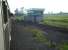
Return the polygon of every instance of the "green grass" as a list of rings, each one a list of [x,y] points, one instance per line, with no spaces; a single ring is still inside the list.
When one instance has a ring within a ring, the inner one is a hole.
[[[68,50],[68,42],[65,42],[62,44],[61,45],[59,48],[59,50]]]
[[[66,44],[64,44],[63,49],[64,50],[68,50],[68,45]]]
[[[45,25],[45,24],[58,27],[67,28],[68,28],[68,16],[47,16],[49,17],[44,17],[44,19],[42,21],[43,24]]]
[[[18,21],[24,20],[24,16],[16,16],[16,20],[20,20]]]
[[[46,44],[48,42],[48,38],[47,40],[46,36],[43,35],[43,32],[37,29],[32,29],[34,30],[31,30],[33,34],[34,39],[38,42],[41,43]]]
[[[33,37],[34,38],[36,42],[40,43],[45,44],[49,42],[46,36],[43,35],[44,32],[41,30],[35,28],[29,27],[25,27],[24,31],[29,32],[31,32]]]
[[[31,32],[34,39],[37,43],[45,44],[48,45],[49,48],[55,47],[57,45],[53,44],[52,44],[51,40],[50,40],[45,36],[43,31],[39,29],[35,28],[33,28],[31,26],[23,28],[25,32]],[[46,33],[46,32],[45,31],[45,33]]]

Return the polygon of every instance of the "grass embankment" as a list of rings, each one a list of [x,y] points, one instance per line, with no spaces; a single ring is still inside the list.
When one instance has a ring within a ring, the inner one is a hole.
[[[41,22],[44,24],[45,24],[58,27],[67,28],[68,28],[68,16],[47,16],[49,17],[44,17],[43,21]]]

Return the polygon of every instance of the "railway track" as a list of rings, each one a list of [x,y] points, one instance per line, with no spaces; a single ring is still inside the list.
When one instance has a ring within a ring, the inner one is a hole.
[[[64,28],[61,28],[52,26],[40,24],[36,24],[36,26],[44,30],[44,31],[48,29],[50,30],[57,31],[63,33],[68,33],[68,29]]]
[[[46,37],[46,33],[47,33],[49,37],[47,37],[51,40],[55,41],[56,42],[60,42],[58,41],[63,40],[68,41],[68,29],[56,27],[47,25],[39,24],[35,23],[37,24],[35,24],[31,22],[26,22],[24,23],[26,27],[27,26],[30,25],[36,28],[40,29],[45,32],[46,32],[45,35]],[[22,21],[22,23],[23,23],[23,22]],[[50,34],[50,35],[49,36],[49,34]]]
[[[31,39],[32,37],[31,37],[31,33],[24,33],[24,34],[22,34],[24,32],[22,31],[23,27],[27,27],[28,26],[28,27],[30,26],[39,29],[43,31],[46,32],[46,33],[43,34],[48,37],[47,37],[50,41],[54,42],[55,44],[58,44],[62,42],[62,40],[68,40],[68,34],[62,34],[62,31],[59,31],[63,29],[59,29],[60,28],[52,27],[52,26],[48,26],[48,25],[42,25],[42,24],[38,24],[36,23],[36,24],[33,24],[32,22],[24,22],[24,21],[15,21],[15,23],[17,23],[17,24],[15,24],[16,25],[15,27],[17,27],[17,29],[14,28],[13,26],[13,29],[15,29],[16,31],[13,30],[14,33],[13,34],[12,36],[15,34],[16,34],[17,37],[14,36],[12,39],[17,38],[17,39],[13,40],[14,42],[17,42],[15,40],[19,41],[19,44],[21,40],[18,39],[23,39],[23,40],[26,40],[24,39],[24,36],[25,38],[28,39],[28,35],[30,37],[29,39]],[[21,46],[21,49],[24,49],[22,48],[23,47],[23,44],[27,46],[26,43],[23,42],[21,42],[22,45]],[[52,48],[47,49],[47,47],[45,48],[46,50],[51,50],[52,49],[53,50],[56,50]],[[65,32],[67,30],[63,31],[64,33],[68,33],[68,32]],[[26,37],[25,34],[26,34]],[[14,22],[13,23],[14,24]],[[24,26],[22,27],[22,26]],[[17,32],[15,33],[15,32]],[[47,33],[47,35],[46,34]],[[19,35],[21,35],[19,36]],[[28,42],[27,42],[28,43]],[[29,42],[30,43],[30,42]],[[32,43],[33,44],[33,43]],[[12,46],[13,46],[13,45]],[[19,45],[18,46],[19,46]],[[45,46],[44,47],[45,47]],[[13,49],[14,49],[14,48]]]

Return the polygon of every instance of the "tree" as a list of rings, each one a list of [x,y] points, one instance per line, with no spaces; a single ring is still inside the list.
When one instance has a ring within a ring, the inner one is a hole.
[[[19,14],[18,8],[16,8],[15,13],[16,16],[20,15]]]
[[[20,8],[20,10],[16,9],[15,11],[15,15],[18,16],[23,16],[24,14],[23,8]]]

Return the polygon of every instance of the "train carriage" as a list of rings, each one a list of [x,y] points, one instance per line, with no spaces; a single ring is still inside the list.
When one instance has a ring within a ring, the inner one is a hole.
[[[10,48],[10,39],[9,36],[10,38],[11,27],[11,23],[10,14],[10,10],[8,5],[7,0],[0,0],[0,50],[9,50]]]

